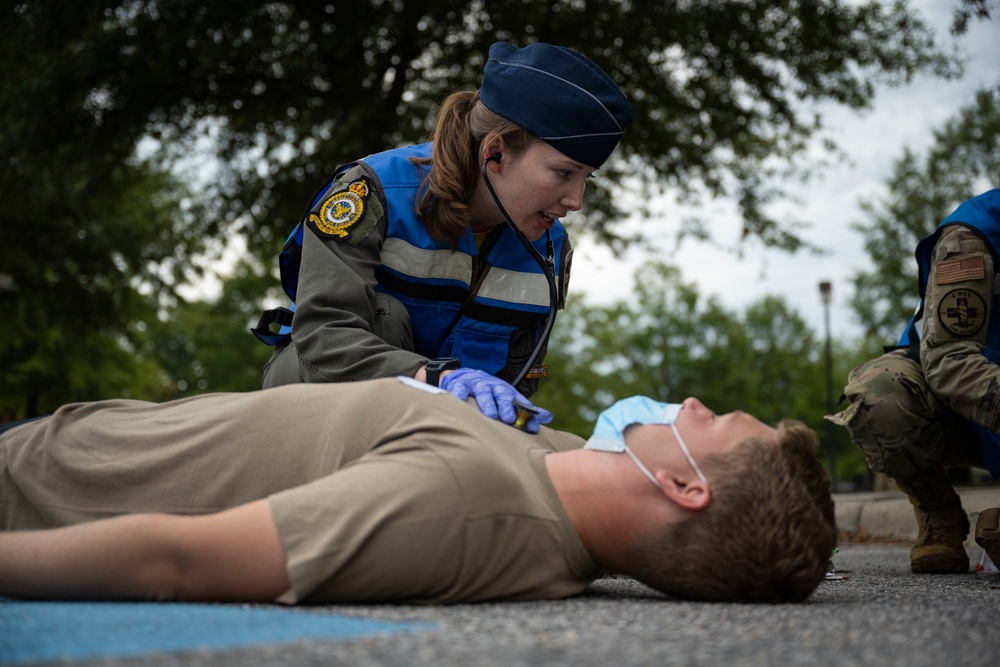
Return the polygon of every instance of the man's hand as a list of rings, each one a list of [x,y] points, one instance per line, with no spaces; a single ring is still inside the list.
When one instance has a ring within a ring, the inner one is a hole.
[[[526,421],[526,430],[531,433],[537,433],[541,424],[547,424],[554,418],[551,412],[535,406],[507,382],[480,370],[465,368],[461,368],[443,375],[440,381],[440,387],[464,401],[470,396],[474,396],[480,410],[485,416],[513,425],[517,419],[516,403],[534,408],[539,412]]]

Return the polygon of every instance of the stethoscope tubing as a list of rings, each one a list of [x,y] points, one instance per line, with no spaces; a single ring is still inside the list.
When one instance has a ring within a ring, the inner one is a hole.
[[[549,292],[549,314],[544,328],[536,343],[534,348],[518,375],[511,383],[515,388],[521,383],[530,371],[549,335],[554,324],[558,307],[558,293],[554,270],[554,251],[550,232],[546,229],[546,242],[548,258],[543,257],[516,225],[510,217],[491,184],[487,171],[487,166],[490,161],[495,159],[499,162],[499,157],[495,155],[483,161],[481,169],[484,180],[491,195],[503,216],[506,223],[542,270],[547,280]]]

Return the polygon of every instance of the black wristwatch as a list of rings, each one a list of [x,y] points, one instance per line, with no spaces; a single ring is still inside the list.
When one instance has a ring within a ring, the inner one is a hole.
[[[460,368],[461,364],[458,359],[447,357],[449,358],[438,358],[429,360],[425,366],[426,383],[435,387],[439,386],[440,375],[443,370],[452,370]]]

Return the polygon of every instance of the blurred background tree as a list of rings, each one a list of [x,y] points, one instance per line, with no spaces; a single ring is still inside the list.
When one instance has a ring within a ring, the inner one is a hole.
[[[553,426],[588,438],[598,413],[615,400],[639,393],[667,402],[680,402],[693,395],[718,413],[741,409],[773,425],[784,418],[798,419],[824,435],[823,461],[828,461],[824,422],[825,380],[821,343],[801,318],[780,298],[769,296],[749,305],[742,314],[727,309],[714,297],[704,298],[693,283],[684,282],[676,267],[653,261],[637,270],[633,297],[606,305],[589,305],[584,297],[572,297],[566,310],[559,317],[547,361],[553,371],[532,400],[556,414]],[[864,475],[864,460],[853,451],[844,429],[835,430],[834,443],[839,479],[856,479]],[[848,343],[836,345],[834,377],[840,381],[861,359]]]
[[[591,200],[589,226],[605,237],[621,216],[605,193],[627,173],[643,188],[690,198],[729,196],[738,202],[749,234],[795,248],[800,242],[788,226],[768,217],[762,206],[776,194],[765,177],[797,158],[822,124],[809,105],[830,100],[858,110],[871,104],[876,83],[899,83],[918,73],[952,77],[960,72],[957,59],[938,49],[930,29],[906,2],[841,3],[834,0],[682,3],[557,0],[548,2],[457,0],[333,0],[323,3],[168,0],[80,0],[69,5],[53,0],[29,0],[5,4],[2,51],[8,114],[19,117],[6,149],[58,159],[60,149],[77,164],[96,150],[117,162],[132,155],[143,139],[156,138],[162,163],[174,166],[195,152],[219,159],[216,177],[202,184],[201,198],[213,205],[202,218],[205,235],[247,233],[252,246],[270,253],[311,194],[337,165],[383,148],[426,137],[437,105],[453,89],[478,86],[488,46],[496,40],[548,41],[576,48],[599,63],[629,92],[637,120],[623,141],[620,160],[609,168]]]
[[[172,382],[174,397],[197,393],[256,390],[260,387],[262,369],[273,349],[263,345],[253,336],[248,334],[249,328],[257,323],[267,295],[276,293],[278,289],[270,272],[261,271],[256,262],[239,261],[221,285],[218,296],[204,300],[179,300],[169,319],[159,322],[146,339],[143,355],[156,360]]]
[[[961,74],[960,60],[942,48],[909,1],[842,3],[835,0],[683,3],[558,0],[547,2],[512,0],[333,0],[323,3],[162,0],[22,0],[0,4],[0,198],[0,306],[7,317],[0,339],[0,419],[39,415],[69,401],[125,396],[160,400],[202,391],[255,390],[269,350],[246,332],[263,304],[279,299],[274,256],[310,197],[338,164],[384,148],[426,139],[436,107],[450,90],[478,86],[486,53],[493,40],[548,41],[576,48],[607,69],[632,98],[637,116],[617,155],[588,189],[587,216],[571,233],[593,234],[616,250],[638,240],[622,233],[622,200],[641,215],[644,202],[662,193],[692,206],[721,198],[737,202],[746,237],[792,251],[803,246],[795,220],[770,218],[766,210],[791,180],[817,166],[806,146],[822,140],[832,161],[839,155],[815,109],[828,102],[859,110],[870,106],[876,89],[922,75],[949,77]],[[584,432],[608,389],[673,399],[696,393],[717,409],[746,408],[765,417],[798,416],[818,428],[816,406],[823,406],[816,337],[781,300],[763,299],[740,315],[702,298],[667,265],[650,265],[636,289],[638,302],[596,308],[578,299],[559,320],[549,362],[566,384],[550,382],[540,395],[572,429]],[[240,260],[212,298],[184,299],[183,288],[213,274],[226,247],[240,248]],[[678,234],[711,239],[708,222],[696,215],[676,222]],[[968,20],[980,19],[975,2],[962,1]]]

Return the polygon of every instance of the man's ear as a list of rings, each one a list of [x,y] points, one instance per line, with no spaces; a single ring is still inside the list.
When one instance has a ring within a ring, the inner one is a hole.
[[[660,472],[655,475],[662,486],[664,495],[681,507],[690,511],[700,511],[706,508],[711,501],[711,494],[708,485],[697,478],[687,481],[674,477],[665,472]]]

